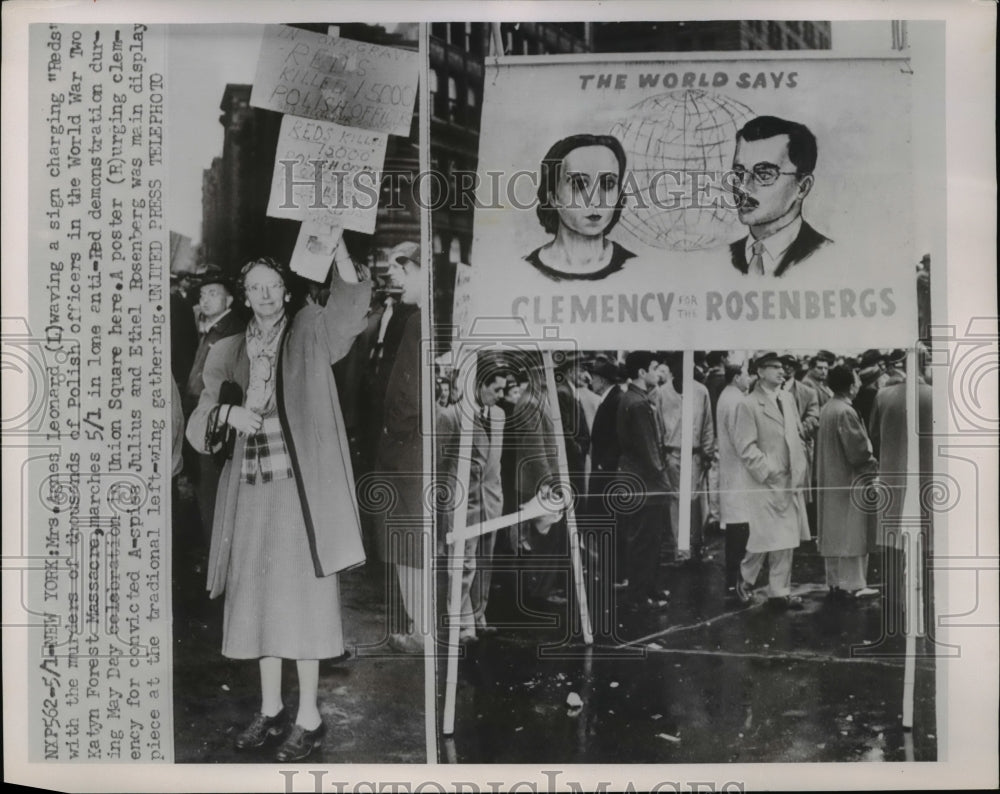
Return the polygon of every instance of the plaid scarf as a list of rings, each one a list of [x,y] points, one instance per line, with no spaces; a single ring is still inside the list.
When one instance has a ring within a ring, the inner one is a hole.
[[[290,458],[284,440],[279,418],[273,416],[264,419],[260,431],[247,437],[241,471],[241,481],[248,484],[267,483],[277,480],[290,479],[293,475]]]

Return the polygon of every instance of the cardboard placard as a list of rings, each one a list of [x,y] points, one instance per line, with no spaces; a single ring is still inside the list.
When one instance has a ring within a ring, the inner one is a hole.
[[[343,228],[366,233],[374,233],[378,205],[381,170],[384,162],[387,140],[386,134],[285,115],[282,120],[277,147],[271,191],[267,211],[268,216],[302,221],[308,216],[327,216],[327,221]]]
[[[265,30],[250,102],[252,106],[297,116],[334,122],[349,126],[405,136],[409,134],[417,91],[419,68],[419,53],[406,50],[334,37],[281,25],[271,25]]]

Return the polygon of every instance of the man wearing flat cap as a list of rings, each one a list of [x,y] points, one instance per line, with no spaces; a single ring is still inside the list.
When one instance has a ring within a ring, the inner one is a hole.
[[[781,389],[785,377],[781,359],[776,352],[765,352],[753,361],[758,377],[756,386],[736,408],[735,447],[750,475],[747,510],[750,533],[737,587],[737,593],[741,601],[748,602],[765,560],[769,567],[769,602],[779,608],[801,609],[801,599],[791,595],[791,575],[793,550],[810,537],[803,495],[808,483],[808,465],[797,408],[792,397]]]

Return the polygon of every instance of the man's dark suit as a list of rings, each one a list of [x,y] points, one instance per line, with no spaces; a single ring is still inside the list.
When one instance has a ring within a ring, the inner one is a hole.
[[[604,563],[606,570],[613,574],[616,582],[628,577],[625,567],[625,526],[619,522],[619,518],[612,509],[611,502],[605,495],[606,489],[618,479],[617,473],[620,454],[617,424],[618,410],[622,395],[621,387],[613,385],[598,406],[591,430],[591,468],[587,502],[589,515],[604,527],[613,527],[615,559]],[[603,544],[597,544],[597,554],[603,548]]]
[[[629,598],[634,601],[641,601],[655,593],[656,575],[669,487],[660,441],[662,437],[658,414],[645,392],[631,383],[620,398],[617,416],[617,430],[621,451],[618,467],[619,472],[635,482],[636,491],[634,498],[642,506],[621,518],[626,535],[626,574],[629,580]]]
[[[356,482],[374,469],[376,453],[384,424],[384,410],[387,386],[407,322],[417,307],[412,304],[395,302],[387,324],[382,344],[378,344],[379,329],[387,306],[379,307],[369,315],[367,328],[355,340],[350,352],[333,367],[352,459],[353,472]],[[370,514],[362,512],[361,519],[367,556],[372,560],[376,557],[378,528],[373,525]]]
[[[617,472],[620,449],[617,427],[617,419],[618,409],[623,393],[620,387],[615,384],[603,399],[596,412],[591,433],[591,478],[590,493],[599,493],[602,487],[597,481],[603,481]]]
[[[383,413],[386,389],[407,320],[416,309],[415,305],[396,302],[387,324],[382,344],[378,344],[379,330],[385,307],[370,314],[367,329],[358,336],[348,358],[349,362],[341,367],[335,366],[346,425],[349,431],[356,428],[359,453],[357,477],[371,470],[383,424]]]
[[[774,273],[774,277],[780,277],[791,267],[806,259],[821,247],[833,241],[818,232],[807,223],[803,221],[799,233],[783,255]],[[749,237],[744,237],[730,245],[731,259],[733,266],[743,274],[747,274],[749,266],[746,256],[746,244]]]
[[[197,405],[201,394],[204,389],[203,372],[210,349],[218,341],[245,332],[246,322],[234,312],[230,310],[209,328],[207,332],[202,336],[195,353],[183,399],[184,414],[189,417]],[[202,454],[198,456],[198,474],[197,495],[204,539],[210,542],[215,507],[216,495],[222,466],[217,465],[212,455]]]

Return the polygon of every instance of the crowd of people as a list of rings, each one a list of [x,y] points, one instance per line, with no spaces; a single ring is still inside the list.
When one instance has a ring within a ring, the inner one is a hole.
[[[457,508],[471,528],[513,513],[531,516],[493,532],[475,532],[460,550],[460,642],[469,643],[496,630],[487,620],[495,553],[507,553],[525,562],[516,582],[523,598],[565,603],[570,597],[567,507],[584,520],[583,562],[591,585],[606,586],[618,606],[639,612],[669,607],[671,570],[679,566],[701,567],[707,538],[724,532],[724,583],[733,602],[749,602],[767,566],[766,599],[778,609],[802,608],[791,582],[794,549],[815,537],[832,601],[892,595],[889,582],[869,582],[868,555],[881,546],[887,559],[880,569],[901,571],[898,526],[907,479],[906,354],[869,349],[858,356],[764,352],[750,357],[719,351],[694,354],[694,379],[685,380],[683,353],[633,350],[558,356],[550,374],[538,352],[483,354],[468,387],[442,375],[436,379],[434,438],[440,484],[436,516],[439,555]],[[318,660],[344,654],[337,573],[376,558],[402,606],[400,622],[389,626],[388,645],[402,653],[423,653],[433,629],[425,569],[430,556],[421,425],[421,277],[419,245],[403,242],[388,253],[389,280],[373,293],[369,270],[341,244],[327,285],[302,285],[283,264],[267,257],[249,261],[235,279],[212,267],[172,294],[173,372],[188,440],[183,469],[197,497],[208,589],[213,597],[225,594],[222,645],[225,656],[259,661],[261,709],[236,735],[238,749],[257,748],[280,738],[279,761],[302,760],[321,742],[324,729],[318,706]],[[281,690],[282,659],[295,659],[300,694],[296,715],[287,714]],[[930,388],[918,374],[919,422],[929,424]],[[685,389],[690,387],[691,447],[687,451],[683,424]],[[690,469],[690,504],[681,509],[682,471]],[[456,482],[462,456],[470,458],[468,483]],[[922,445],[920,471],[929,476],[929,450]],[[612,538],[594,541],[593,527],[609,528]],[[887,501],[869,493],[876,475]],[[377,495],[384,486],[392,493],[387,503]]]
[[[422,654],[430,609],[425,605],[422,483],[420,309],[424,292],[419,245],[405,241],[388,252],[387,277],[373,285],[367,255],[353,256],[344,241],[337,249],[326,285],[304,282],[279,261],[265,256],[248,262],[234,279],[211,267],[172,292],[173,368],[188,442],[182,471],[196,493],[204,552],[201,560],[211,598],[223,596],[222,652],[227,658],[259,661],[261,708],[235,735],[237,750],[252,750],[277,742],[276,761],[304,760],[322,740],[325,728],[319,709],[319,661],[346,654],[337,574],[372,559],[380,560],[406,615],[390,636],[389,645],[401,652]],[[289,714],[282,693],[282,660],[295,660],[298,688],[297,713]],[[384,486],[393,490],[392,514],[364,494]]]
[[[814,540],[825,565],[825,584],[833,603],[878,597],[899,584],[869,581],[869,554],[882,549],[881,571],[899,571],[899,522],[907,479],[906,352],[873,350],[842,356],[824,350],[808,356],[767,351],[748,356],[722,351],[695,354],[691,401],[690,510],[680,510],[683,447],[683,354],[678,352],[610,351],[569,356],[554,366],[558,410],[550,410],[541,356],[529,353],[481,354],[468,401],[452,378],[440,373],[436,380],[438,473],[445,492],[466,493],[466,525],[473,528],[507,515],[513,524],[499,533],[478,534],[464,542],[459,639],[466,644],[494,631],[486,619],[495,553],[510,553],[524,560],[519,598],[567,599],[566,577],[551,574],[567,567],[565,496],[556,443],[563,443],[574,512],[590,528],[603,524],[613,536],[611,542],[582,543],[588,576],[604,577],[618,607],[644,611],[669,607],[671,569],[684,565],[709,570],[702,562],[707,537],[724,532],[724,573],[727,596],[735,604],[763,598],[775,609],[802,609],[792,584],[793,553],[802,543]],[[919,423],[929,428],[930,386],[918,373]],[[455,477],[462,454],[471,457],[468,490],[446,482]],[[439,511],[439,540],[447,536],[454,504]],[[514,514],[538,504],[548,507],[542,516],[516,522]],[[473,406],[467,446],[460,445],[462,411]],[[930,472],[929,449],[922,445],[920,471],[926,478]],[[549,574],[528,562],[533,558],[554,560]],[[680,531],[681,515],[691,516],[686,534]],[[689,538],[688,549],[678,546],[681,535]]]

